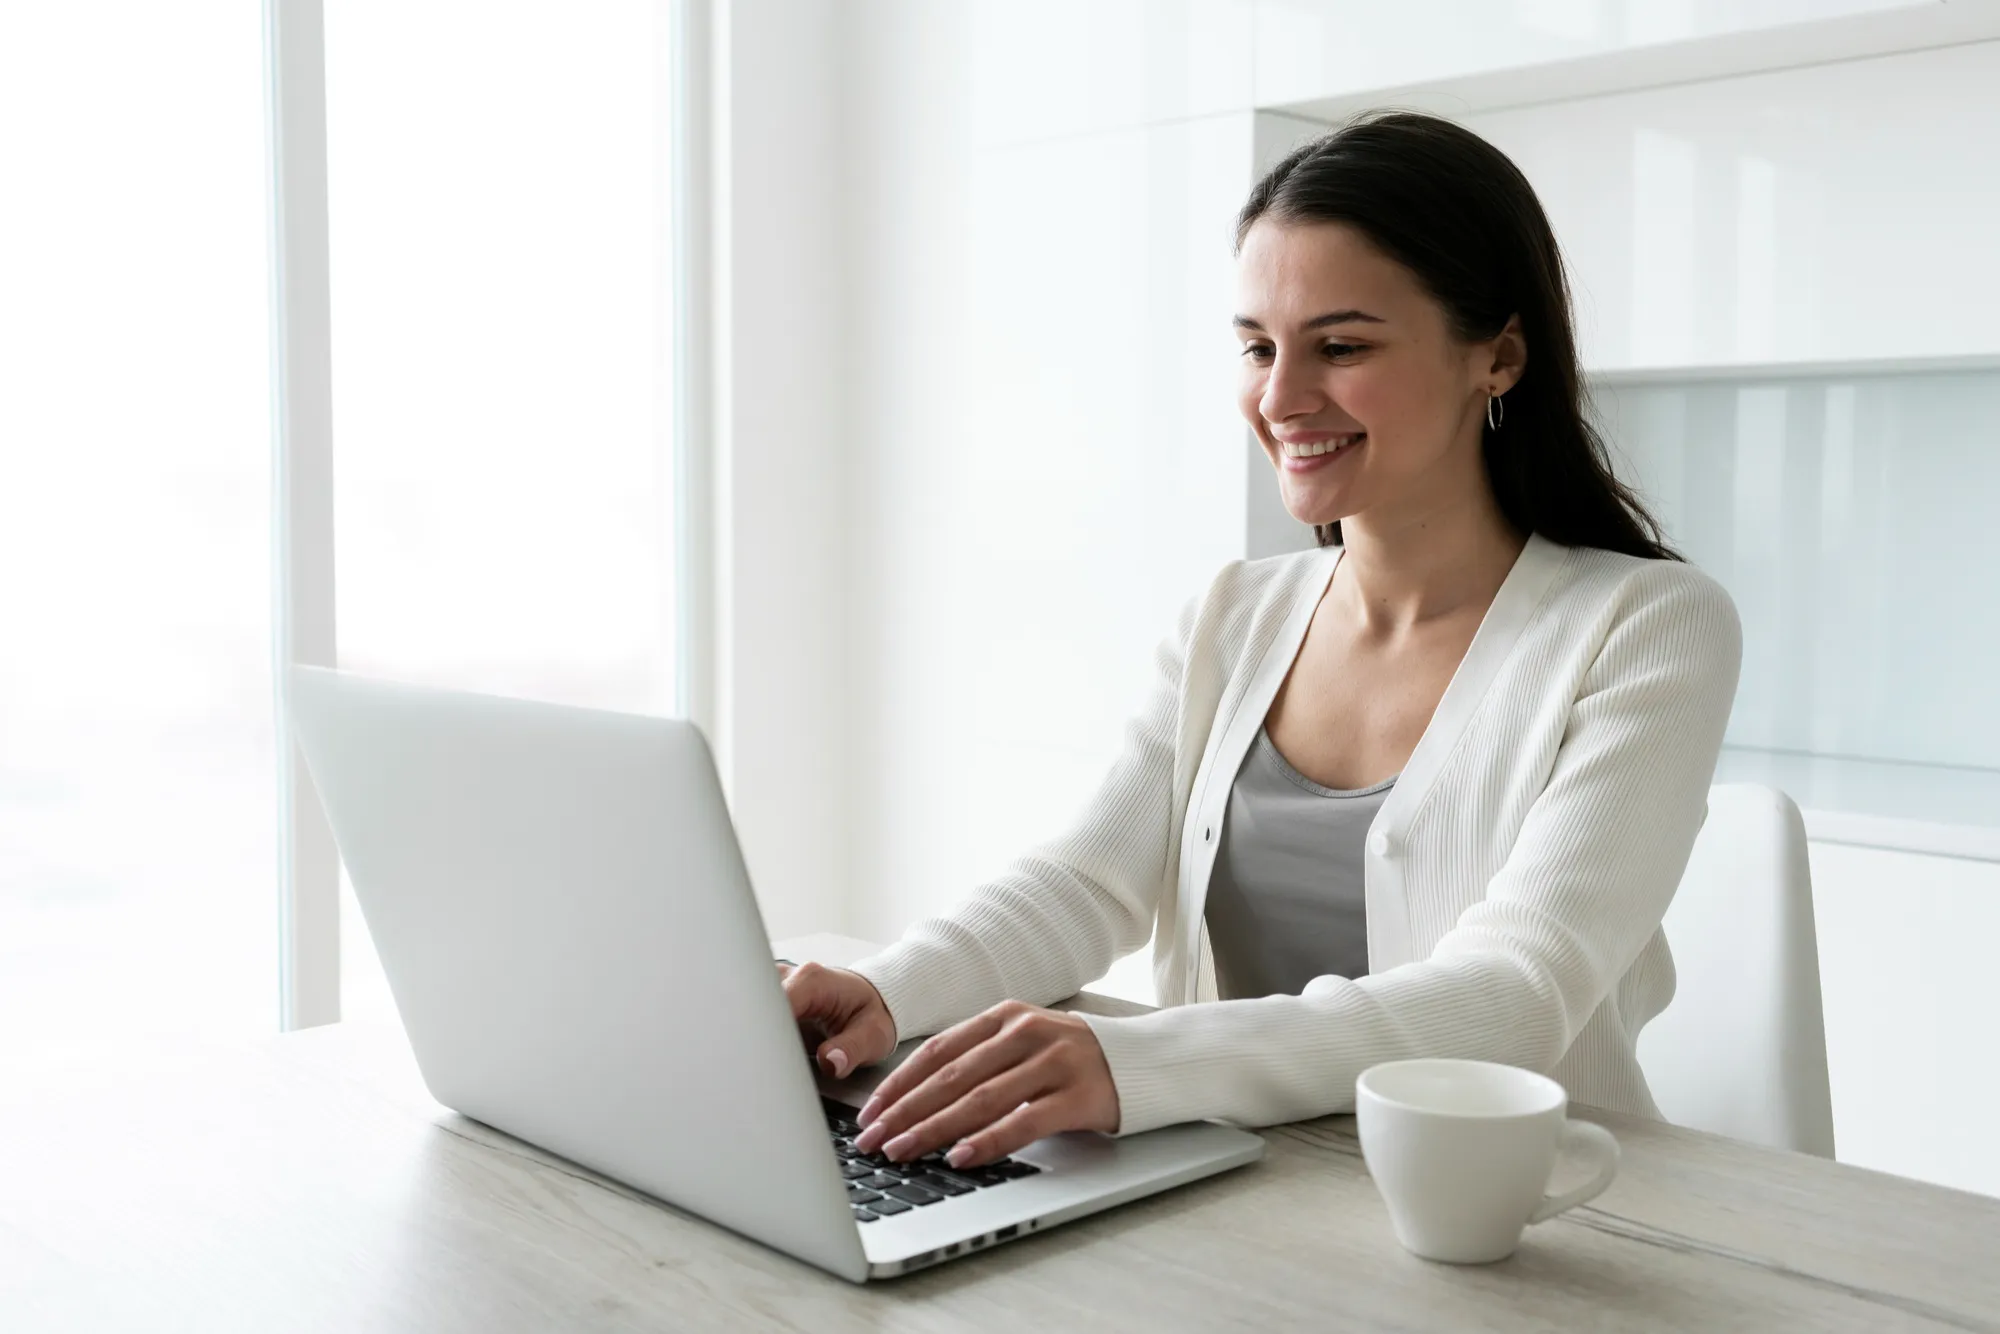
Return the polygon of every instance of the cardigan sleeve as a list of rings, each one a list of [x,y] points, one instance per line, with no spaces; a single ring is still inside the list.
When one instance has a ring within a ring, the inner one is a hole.
[[[1073,995],[1150,939],[1174,829],[1170,811],[1184,672],[1201,597],[1185,604],[1175,629],[1156,649],[1154,678],[1142,708],[1129,722],[1121,752],[1099,787],[1067,831],[1026,853],[950,911],[915,922],[897,942],[850,966],[879,990],[895,1023],[898,1040],[936,1032],[1009,998],[1045,1005]]]
[[[1197,1118],[1260,1126],[1353,1110],[1356,1076],[1377,1062],[1422,1056],[1484,1059],[1550,1072],[1661,923],[1698,833],[1741,666],[1741,630],[1735,607],[1719,584],[1691,567],[1651,561],[1621,582],[1598,650],[1581,676],[1549,778],[1527,812],[1514,846],[1480,901],[1465,910],[1427,958],[1359,979],[1318,976],[1300,994],[1197,1003],[1127,1018],[1085,1016],[1100,1040],[1119,1093],[1122,1136]]]

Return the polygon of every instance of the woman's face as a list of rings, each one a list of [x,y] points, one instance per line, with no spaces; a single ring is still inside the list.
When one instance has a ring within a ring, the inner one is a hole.
[[[1487,343],[1464,344],[1451,333],[1443,307],[1421,288],[1414,274],[1376,249],[1359,231],[1342,224],[1288,225],[1262,219],[1252,225],[1239,254],[1236,327],[1243,345],[1239,403],[1276,471],[1285,508],[1300,522],[1323,525],[1367,511],[1417,520],[1462,487],[1486,485],[1480,455],[1481,427],[1489,390],[1512,388],[1520,367],[1503,365],[1519,348],[1517,325]]]

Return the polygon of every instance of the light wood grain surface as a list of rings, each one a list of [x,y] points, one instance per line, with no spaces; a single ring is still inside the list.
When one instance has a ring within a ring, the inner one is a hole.
[[[1474,1269],[1429,1264],[1401,1252],[1363,1166],[1348,1116],[1266,1129],[1269,1154],[1258,1164],[884,1284],[860,1289],[441,1109],[426,1096],[399,1031],[348,1024],[252,1044],[193,1047],[158,1053],[144,1068],[0,1076],[0,1330],[481,1331],[771,1328],[789,1330],[1350,1329],[2000,1330],[2000,1201],[1626,1118],[1582,1113],[1614,1129],[1625,1150],[1620,1179],[1593,1205],[1531,1230],[1512,1260]],[[780,941],[789,957],[846,958],[858,941]],[[1084,996],[1081,1007],[1129,1012],[1126,1003]]]

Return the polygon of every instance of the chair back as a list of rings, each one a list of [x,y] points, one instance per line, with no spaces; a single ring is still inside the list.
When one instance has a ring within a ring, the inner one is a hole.
[[[1757,1143],[1832,1157],[1834,1142],[1812,894],[1804,823],[1796,805],[1778,789],[1756,784],[1722,784],[1711,787],[1707,815],[1663,926],[1678,977],[1674,1000],[1641,1033],[1637,1055],[1655,1098],[1669,1122]]]

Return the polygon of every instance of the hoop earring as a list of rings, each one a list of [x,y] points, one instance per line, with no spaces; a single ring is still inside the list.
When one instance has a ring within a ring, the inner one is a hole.
[[[1489,397],[1486,412],[1486,417],[1489,428],[1498,431],[1504,418],[1504,406],[1501,395],[1495,393]]]

